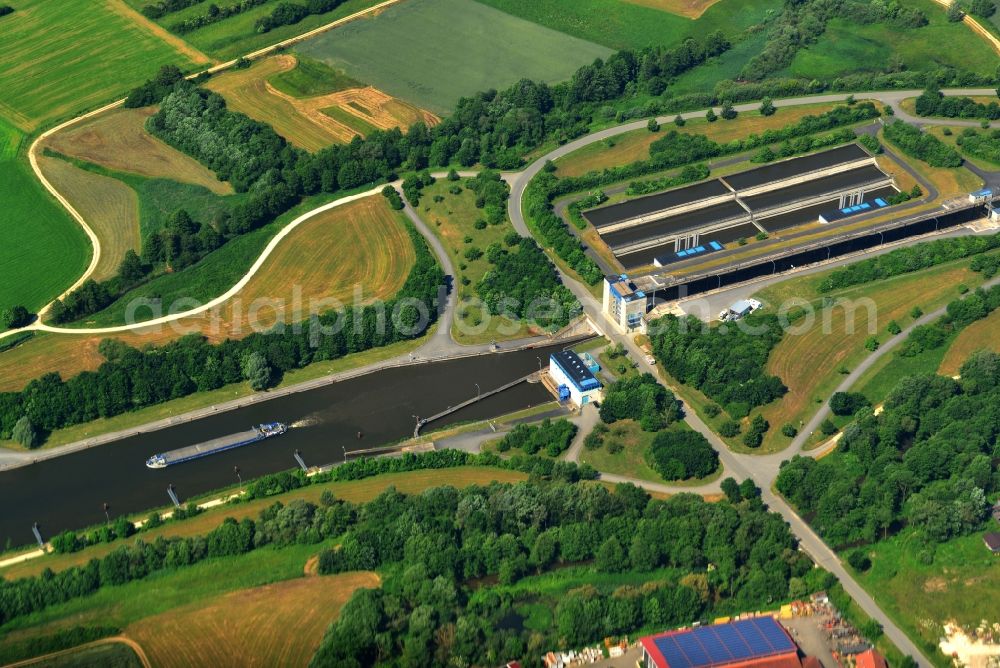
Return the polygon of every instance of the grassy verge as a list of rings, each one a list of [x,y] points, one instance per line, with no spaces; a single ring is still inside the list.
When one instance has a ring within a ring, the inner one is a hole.
[[[719,472],[703,478],[676,481],[666,480],[648,464],[647,453],[657,432],[644,432],[634,420],[623,420],[607,426],[609,430],[601,447],[593,450],[585,448],[581,451],[580,461],[591,465],[600,471],[658,483],[693,487],[708,483],[721,476],[721,465]],[[677,422],[670,426],[668,430],[688,430],[686,423]],[[612,453],[619,445],[622,449]]]
[[[461,344],[474,344],[515,339],[542,333],[526,324],[488,313],[482,304],[475,287],[492,266],[485,254],[473,259],[466,255],[474,250],[484,253],[491,244],[499,244],[507,249],[504,238],[515,230],[507,218],[500,225],[486,225],[483,211],[475,206],[476,194],[465,188],[462,181],[440,180],[423,189],[418,212],[431,230],[441,241],[455,268],[456,294],[458,301],[456,320],[452,327],[452,337]]]
[[[875,597],[882,609],[941,667],[951,664],[938,650],[937,646],[944,622],[952,620],[962,625],[977,627],[984,618],[992,622],[1000,618],[1000,601],[995,594],[1000,586],[1000,571],[996,566],[996,559],[985,546],[980,532],[951,540],[927,551],[913,531],[906,530],[866,548],[873,564],[869,571],[853,573],[859,582]],[[999,528],[995,521],[987,530],[995,531]]]

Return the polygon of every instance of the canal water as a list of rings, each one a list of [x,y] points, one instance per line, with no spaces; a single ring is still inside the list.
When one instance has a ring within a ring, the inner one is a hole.
[[[182,502],[185,498],[237,483],[234,467],[239,467],[243,480],[296,467],[294,451],[298,449],[308,466],[340,462],[346,451],[365,449],[411,437],[417,417],[425,418],[476,396],[477,386],[484,393],[537,370],[548,363],[548,355],[564,347],[559,345],[384,370],[311,390],[280,397],[177,426],[124,439],[0,474],[0,546],[32,543],[31,523],[38,522],[46,539],[67,528],[80,528],[105,521],[103,503],[110,503],[112,516],[169,504],[166,487],[173,483]],[[248,429],[253,424],[277,420],[293,426],[286,435],[156,471],[144,465],[150,455]],[[551,397],[541,383],[522,383],[426,426],[436,430],[450,424],[494,417],[548,401]]]

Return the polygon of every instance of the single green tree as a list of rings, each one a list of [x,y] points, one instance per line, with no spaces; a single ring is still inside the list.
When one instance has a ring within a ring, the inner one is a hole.
[[[27,416],[21,416],[14,425],[11,433],[13,440],[19,443],[26,448],[31,449],[38,447],[41,443],[41,438],[39,432]]]
[[[776,108],[773,103],[770,97],[765,97],[762,101],[759,112],[763,116],[770,116],[775,114]]]
[[[660,126],[655,118],[650,118],[647,124],[647,128],[649,131],[654,133],[660,131]]]
[[[242,361],[242,370],[244,378],[253,390],[258,391],[266,389],[270,386],[272,379],[272,370],[264,355],[260,351],[255,351],[245,356]]]

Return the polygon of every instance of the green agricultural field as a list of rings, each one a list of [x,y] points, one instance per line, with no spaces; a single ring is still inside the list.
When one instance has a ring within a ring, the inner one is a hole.
[[[361,136],[365,136],[378,130],[374,125],[340,107],[335,106],[322,109],[322,113],[340,122]]]
[[[72,284],[85,270],[90,258],[89,242],[81,227],[47,194],[25,162],[16,158],[22,138],[21,133],[0,119],[0,200],[5,204],[0,222],[4,231],[4,242],[0,246],[0,293],[0,312],[15,304],[22,304],[32,311],[40,308]]]
[[[993,74],[1000,60],[988,44],[963,24],[949,22],[943,10],[931,0],[911,0],[908,4],[920,8],[930,20],[929,25],[914,29],[903,29],[885,24],[860,25],[837,19],[830,22],[824,35],[813,45],[799,52],[784,74],[795,77],[828,79],[847,74],[881,68],[895,60],[912,70],[929,70],[944,66],[960,68],[983,74]],[[954,44],[962,44],[962,49],[955,49]]]
[[[379,4],[383,0],[349,0],[332,11],[318,15],[311,15],[296,24],[283,26],[265,33],[257,33],[254,28],[255,21],[273,12],[278,2],[269,2],[243,13],[179,36],[203,52],[222,60],[228,60],[282,41]],[[206,14],[210,2],[195,5],[184,10],[168,14],[157,20],[158,24],[168,29],[186,18]],[[139,9],[151,0],[125,0],[130,6]],[[235,4],[230,1],[224,4]]]
[[[151,76],[163,64],[176,64],[187,69],[194,64],[167,42],[148,32],[117,11],[113,3],[88,0],[8,0],[16,12],[5,18],[0,35],[0,114],[24,130],[33,130],[45,122],[70,116],[75,112],[100,105],[123,95],[131,88]]]
[[[612,49],[637,48],[660,45],[669,46],[689,37],[696,37],[721,29],[731,40],[750,27],[761,23],[766,18],[768,10],[779,10],[783,4],[778,0],[723,0],[709,7],[699,19],[693,20],[663,11],[621,0],[575,0],[569,3],[562,0],[535,0],[529,3],[518,0],[477,0],[482,3],[516,16],[561,32],[604,45]]]
[[[386,92],[439,114],[447,113],[461,96],[492,88],[501,88],[524,78],[554,82],[568,79],[578,67],[611,53],[608,48],[566,35],[480,4],[463,0],[407,0],[382,12],[377,18],[354,22],[311,39],[295,48],[299,54],[322,61]]]
[[[291,70],[273,75],[267,80],[274,88],[293,97],[304,98],[326,94],[351,88],[363,87],[365,85],[349,77],[341,71],[331,68],[323,62],[299,56],[296,66]]]

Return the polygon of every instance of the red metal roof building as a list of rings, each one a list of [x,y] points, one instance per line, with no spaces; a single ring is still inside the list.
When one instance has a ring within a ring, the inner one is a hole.
[[[801,668],[797,646],[782,626],[772,617],[761,617],[727,623],[668,632],[639,639],[643,649],[642,665],[647,668]]]

